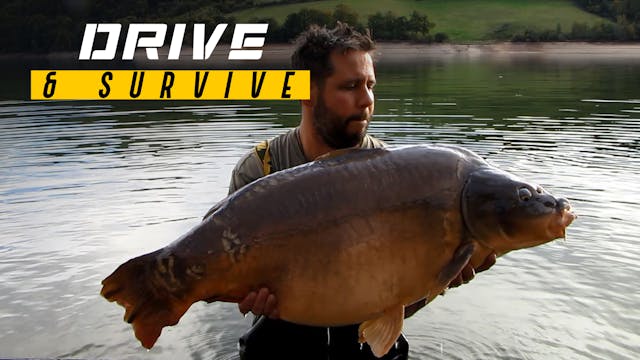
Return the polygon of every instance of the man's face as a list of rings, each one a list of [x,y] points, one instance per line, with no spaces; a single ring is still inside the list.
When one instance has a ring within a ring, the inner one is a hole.
[[[343,54],[334,51],[330,58],[334,71],[325,81],[322,87],[315,86],[312,92],[312,100],[315,92],[315,99],[313,103],[314,127],[325,143],[335,149],[353,147],[359,144],[365,135],[369,123],[374,110],[374,99],[373,88],[376,82],[374,69],[371,57],[368,52],[351,50]]]

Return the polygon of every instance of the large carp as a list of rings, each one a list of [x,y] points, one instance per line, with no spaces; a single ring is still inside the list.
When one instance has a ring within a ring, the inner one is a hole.
[[[153,346],[165,325],[174,325],[195,301],[240,302],[251,290],[266,287],[277,296],[280,318],[291,322],[320,326],[360,324],[361,341],[368,342],[377,356],[385,355],[401,332],[405,306],[425,298],[427,302],[441,293],[469,260],[476,267],[494,250],[499,256],[512,250],[535,246],[565,236],[565,229],[575,217],[567,200],[556,198],[541,188],[494,167],[472,152],[456,146],[412,146],[403,148],[341,151],[335,155],[261,178],[219,202],[202,222],[176,241],[157,251],[129,260],[103,281],[102,295],[110,301],[115,301],[126,309],[124,319],[133,325],[136,336],[147,349]]]

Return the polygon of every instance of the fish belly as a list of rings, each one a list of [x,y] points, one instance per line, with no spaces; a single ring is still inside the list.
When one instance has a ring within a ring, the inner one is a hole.
[[[455,222],[459,220],[455,214],[434,213],[423,207],[385,211],[363,217],[354,217],[335,224],[318,224],[317,228],[280,238],[271,239],[255,246],[248,256],[248,260],[263,264],[254,268],[258,280],[253,283],[267,286],[277,295],[280,317],[291,322],[322,326],[334,326],[358,323],[378,316],[387,309],[398,304],[408,305],[427,296],[439,294],[445,287],[438,282],[438,275],[443,267],[450,261],[461,237]],[[271,260],[283,265],[275,267]]]

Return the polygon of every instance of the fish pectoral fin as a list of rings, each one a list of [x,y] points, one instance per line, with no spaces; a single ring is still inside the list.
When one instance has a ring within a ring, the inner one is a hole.
[[[402,330],[404,317],[404,305],[397,305],[384,311],[383,315],[377,318],[363,322],[359,327],[359,343],[367,342],[376,357],[382,357],[389,351],[400,335]]]
[[[469,242],[458,247],[452,259],[440,272],[438,276],[438,280],[441,285],[446,287],[462,270],[468,263],[471,258],[475,249],[475,245],[473,242]]]

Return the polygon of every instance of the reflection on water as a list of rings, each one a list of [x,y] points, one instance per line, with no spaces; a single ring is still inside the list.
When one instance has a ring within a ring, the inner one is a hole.
[[[405,322],[413,358],[439,359],[512,358],[525,359],[632,359],[640,350],[640,293],[637,289],[640,198],[636,189],[640,179],[639,141],[640,101],[637,93],[638,65],[571,65],[444,62],[417,65],[403,69],[379,67],[376,113],[370,132],[393,145],[433,142],[458,143],[479,153],[498,166],[541,184],[554,193],[569,198],[581,217],[571,226],[566,240],[503,256],[491,271],[479,275],[472,283],[451,291]],[[28,357],[117,358],[237,358],[236,339],[249,325],[233,304],[195,304],[176,327],[166,328],[156,347],[147,353],[136,343],[129,325],[122,321],[122,309],[99,298],[100,281],[124,260],[167,244],[196,224],[207,209],[226,194],[231,169],[240,156],[258,141],[277,135],[298,122],[298,103],[96,103],[4,101],[0,106],[0,356]]]

